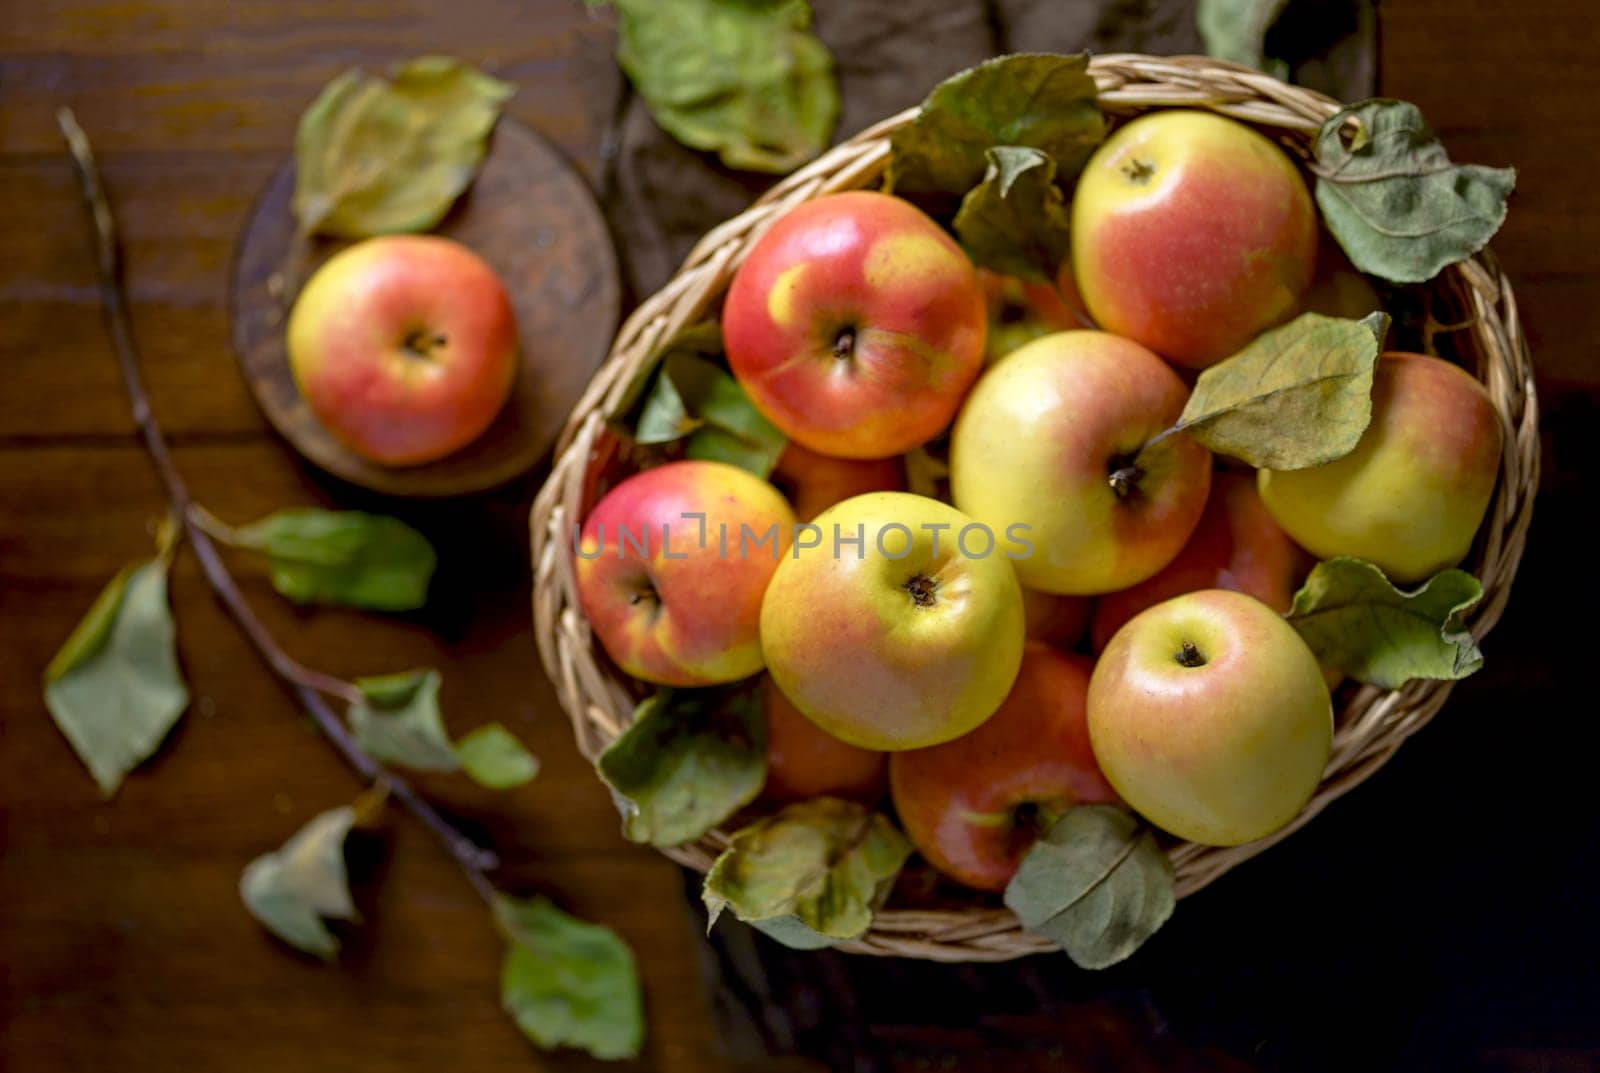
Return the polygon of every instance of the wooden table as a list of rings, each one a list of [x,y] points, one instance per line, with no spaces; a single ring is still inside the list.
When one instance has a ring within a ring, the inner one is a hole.
[[[604,135],[621,95],[609,23],[573,0],[458,0],[428,13],[378,1],[8,0],[0,7],[0,848],[0,1070],[455,1070],[587,1068],[581,1056],[538,1054],[497,1008],[498,940],[480,903],[429,836],[396,812],[385,852],[363,866],[357,894],[367,918],[336,968],[298,959],[263,935],[237,902],[239,869],[318,811],[350,800],[359,787],[233,630],[187,559],[177,567],[172,594],[194,705],[165,750],[104,803],[43,710],[38,674],[107,577],[147,553],[162,495],[138,444],[98,310],[86,220],[52,114],[70,103],[95,141],[125,236],[131,301],[155,408],[197,497],[230,523],[293,504],[379,505],[318,478],[270,435],[231,362],[224,302],[233,243],[258,189],[288,148],[298,113],[328,79],[356,62],[376,67],[423,49],[461,54],[522,87],[509,111],[559,144],[592,183],[602,182]],[[1600,113],[1590,74],[1600,36],[1593,0],[1399,0],[1381,5],[1383,91],[1418,102],[1460,159],[1519,166],[1519,190],[1497,250],[1513,276],[1537,359],[1547,435],[1546,486],[1517,597],[1487,648],[1489,666],[1385,772],[1288,843],[1187,903],[1139,962],[1102,978],[1056,973],[1077,1009],[1100,1010],[1109,992],[1151,1007],[1133,1018],[1161,1047],[1121,1028],[1061,1030],[1045,1047],[1024,1046],[1028,1009],[983,1035],[920,1023],[915,994],[870,1026],[896,1067],[912,1068],[1146,1068],[1178,1038],[1230,1053],[1237,1068],[1306,1068],[1365,1054],[1365,1068],[1588,1070],[1600,1065],[1600,931],[1591,915],[1598,865],[1592,762],[1577,740],[1593,734],[1594,700],[1576,670],[1592,665],[1593,538],[1585,525],[1600,409],[1600,215],[1594,198]],[[292,608],[273,595],[255,565],[238,563],[248,594],[292,653],[340,676],[437,665],[452,726],[505,720],[545,761],[535,784],[501,797],[446,778],[426,787],[506,855],[509,881],[618,928],[639,954],[651,1032],[641,1069],[722,1069],[701,968],[704,949],[676,867],[621,840],[611,803],[577,753],[539,666],[528,627],[525,513],[533,481],[485,500],[400,510],[436,538],[444,561],[433,608],[416,621]],[[927,970],[928,992],[961,985],[963,969]]]

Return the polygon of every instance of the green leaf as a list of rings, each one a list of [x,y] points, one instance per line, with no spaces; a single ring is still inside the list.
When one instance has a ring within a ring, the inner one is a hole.
[[[1185,431],[1213,451],[1238,458],[1253,466],[1282,470],[1294,470],[1328,463],[1351,452],[1370,422],[1373,370],[1390,322],[1386,314],[1376,312],[1359,321],[1306,313],[1285,325],[1262,334],[1240,352],[1201,373],[1174,431]]]
[[[1264,55],[1264,44],[1267,33],[1287,5],[1288,0],[1199,0],[1196,11],[1196,22],[1207,53],[1214,57],[1265,71],[1287,81],[1288,65],[1281,60],[1267,60]]]
[[[762,920],[748,921],[749,925],[773,940],[789,948],[799,950],[811,950],[824,949],[834,945],[836,941],[813,930],[797,917],[792,915]]]
[[[822,797],[799,802],[736,832],[705,878],[702,894],[712,925],[724,908],[730,908],[739,919],[752,922],[794,917],[816,934],[834,939],[852,939],[866,931],[913,847],[889,819],[854,802]]]
[[[989,166],[988,150],[1000,146],[1036,148],[1054,160],[1061,181],[1074,180],[1105,133],[1105,120],[1098,106],[1096,84],[1087,69],[1087,54],[1068,56],[1023,53],[991,60],[959,73],[939,84],[924,102],[916,119],[893,133],[885,184],[897,194],[942,192],[962,197],[983,179]]]
[[[357,820],[356,808],[345,806],[318,814],[279,849],[256,858],[243,870],[239,887],[241,898],[253,917],[281,940],[304,952],[332,961],[339,948],[338,940],[325,925],[324,918],[352,921],[360,920],[349,889],[343,843]]]
[[[786,437],[759,412],[736,380],[710,357],[721,354],[720,333],[715,325],[699,325],[669,343],[633,428],[636,441],[642,444],[662,444],[686,439],[685,452],[690,459],[721,461],[736,465],[764,478],[770,474],[787,442]]]
[[[538,760],[500,723],[489,723],[476,728],[455,744],[454,751],[462,769],[476,782],[490,789],[501,790],[511,789],[529,782],[537,775],[539,768]]]
[[[419,532],[395,518],[359,512],[299,508],[280,511],[226,535],[230,544],[264,554],[270,559],[273,588],[293,601],[392,611],[410,611],[425,605],[429,583],[436,565],[436,555],[430,543]]]
[[[541,897],[524,900],[501,896],[493,904],[496,921],[508,943],[502,964],[501,1004],[523,1033],[541,1048],[578,1047],[598,1058],[611,1060],[637,1057],[644,1038],[643,1004],[633,954],[612,929],[578,920]]]
[[[766,778],[766,736],[760,693],[747,683],[731,689],[660,690],[639,704],[628,728],[600,754],[596,767],[602,777],[630,806],[623,823],[623,834],[631,840],[666,848],[694,840],[757,797]]]
[[[1052,284],[1070,248],[1067,214],[1063,195],[1055,183],[1056,166],[1053,159],[1038,149],[1001,145],[985,152],[988,165],[983,181],[966,194],[952,225],[963,246],[975,263],[1001,273]]]
[[[1462,621],[1462,615],[1482,598],[1482,587],[1474,577],[1458,569],[1444,570],[1410,593],[1397,589],[1375,564],[1344,556],[1319,563],[1296,594],[1288,618],[1320,660],[1355,679],[1382,688],[1395,689],[1412,679],[1457,680],[1481,668],[1483,656]]]
[[[107,798],[115,793],[127,773],[155,752],[188,705],[189,695],[176,659],[175,628],[167,597],[168,548],[157,558],[123,570],[109,583],[49,665],[44,676],[44,700],[51,715]]]
[[[1058,943],[1078,966],[1089,969],[1104,968],[1126,959],[1169,919],[1175,907],[1173,868],[1147,827],[1123,809],[1105,805],[1082,805],[1069,810],[1028,852],[1004,894],[1004,903],[1015,913],[1025,928]]]
[[[295,141],[296,179],[293,207],[302,231],[352,238],[432,229],[474,178],[487,151],[487,141],[503,104],[515,89],[452,57],[430,56],[409,60],[390,82],[354,69],[333,80],[301,117]]]
[[[374,759],[418,770],[455,771],[460,767],[460,761],[444,727],[438,698],[441,677],[437,670],[427,669],[361,679],[354,682],[363,699],[350,705],[348,716],[358,742]]]
[[[805,0],[767,0],[760,2],[717,0],[616,0],[619,22],[618,61],[662,128],[679,141],[697,150],[715,151],[728,167],[782,174],[818,154],[827,144],[840,110],[833,61],[828,49],[810,32],[811,10]]]
[[[1357,269],[1400,284],[1424,282],[1482,249],[1503,223],[1516,178],[1515,170],[1453,164],[1415,105],[1399,100],[1372,99],[1347,107],[1322,125],[1315,143],[1316,199],[1327,225]]]

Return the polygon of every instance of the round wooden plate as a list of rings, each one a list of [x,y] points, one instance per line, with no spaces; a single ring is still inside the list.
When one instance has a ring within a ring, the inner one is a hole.
[[[546,140],[524,126],[502,118],[478,178],[435,231],[471,247],[493,267],[507,288],[518,320],[521,362],[510,399],[492,426],[477,441],[439,461],[413,467],[385,467],[360,458],[327,432],[300,396],[288,366],[284,333],[292,295],[284,294],[283,274],[294,254],[293,162],[276,171],[257,203],[237,251],[229,298],[233,343],[244,377],[269,421],[308,461],[337,477],[375,491],[399,496],[440,497],[480,492],[505,483],[535,466],[550,450],[564,420],[607,353],[619,314],[620,296],[616,256],[601,212],[584,181]],[[296,269],[300,283],[347,242],[318,238]]]

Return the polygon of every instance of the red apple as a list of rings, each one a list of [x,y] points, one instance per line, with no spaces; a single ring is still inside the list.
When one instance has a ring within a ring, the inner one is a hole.
[[[1144,609],[1179,595],[1203,589],[1225,589],[1250,594],[1280,613],[1287,612],[1307,565],[1305,557],[1268,514],[1256,491],[1254,476],[1219,470],[1213,477],[1209,501],[1194,532],[1176,558],[1159,573],[1134,587],[1104,596],[1097,603],[1092,624],[1092,640],[1096,651],[1101,651],[1121,626]]]
[[[874,806],[882,797],[886,786],[887,760],[885,753],[859,748],[830,735],[798,711],[768,677],[761,683],[767,733],[767,778],[763,796],[775,803],[787,803],[819,796],[843,797]]]
[[[908,202],[882,194],[860,191],[832,195],[803,203],[786,214],[755,245],[733,279],[723,311],[724,340],[731,369],[757,407],[794,441],[821,454],[857,459],[888,458],[931,440],[948,424],[983,363],[986,323],[985,299],[971,260],[940,227]]]
[[[1072,265],[1087,308],[1102,328],[1138,341],[1176,363],[1201,369],[1233,354],[1264,330],[1295,314],[1312,277],[1317,245],[1317,217],[1306,185],[1288,156],[1264,136],[1234,120],[1199,110],[1167,109],[1145,115],[1118,128],[1093,155],[1079,180],[1072,206]]]
[[[1071,650],[1082,640],[1089,626],[1095,601],[1085,597],[1057,595],[1024,588],[1022,593],[1027,637],[1031,640],[1038,640],[1064,650]]]
[[[1058,284],[1032,282],[981,268],[979,273],[989,304],[989,323],[986,362],[991,364],[1033,339],[1053,332],[1093,326],[1078,296],[1068,263],[1063,265]]]
[[[891,788],[896,810],[908,835],[929,863],[959,882],[981,890],[1000,891],[1006,886],[1032,842],[1067,810],[1078,804],[1115,802],[1117,797],[1095,762],[1088,735],[1086,701],[1092,665],[1084,656],[1065,654],[1039,642],[1029,642],[1012,691],[992,717],[971,733],[939,746],[892,754],[889,763]]]
[[[904,465],[901,458],[866,460],[841,459],[818,454],[792,442],[785,447],[772,475],[772,482],[788,496],[799,522],[808,522],[824,510],[853,496],[876,491],[903,491],[905,487]]]
[[[766,588],[792,539],[795,522],[789,505],[772,485],[735,466],[709,461],[680,461],[635,474],[610,491],[587,516],[576,551],[578,593],[583,612],[608,654],[627,673],[648,682],[677,686],[698,686],[743,679],[763,669],[758,617]]]
[[[517,330],[511,304],[495,272],[476,254],[458,243],[436,236],[400,235],[368,239],[339,252],[315,272],[295,302],[287,329],[289,364],[301,394],[314,415],[335,436],[360,456],[385,465],[402,466],[435,461],[469,444],[489,427],[509,396],[517,364]]]

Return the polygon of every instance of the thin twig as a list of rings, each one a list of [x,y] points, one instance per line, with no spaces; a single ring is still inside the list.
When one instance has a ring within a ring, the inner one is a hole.
[[[499,866],[497,856],[456,829],[405,781],[376,762],[353,738],[342,719],[327,703],[326,695],[351,700],[361,696],[352,684],[305,666],[282,649],[242,595],[205,525],[210,514],[192,500],[152,410],[142,379],[128,311],[114,217],[105,196],[89,141],[69,108],[58,110],[58,123],[68,143],[94,224],[100,297],[107,326],[140,434],[166,489],[173,515],[180,519],[209,586],[260,656],[290,689],[349,766],[364,778],[384,788],[432,832],[462,867],[470,884],[491,903],[497,895],[487,874]]]

